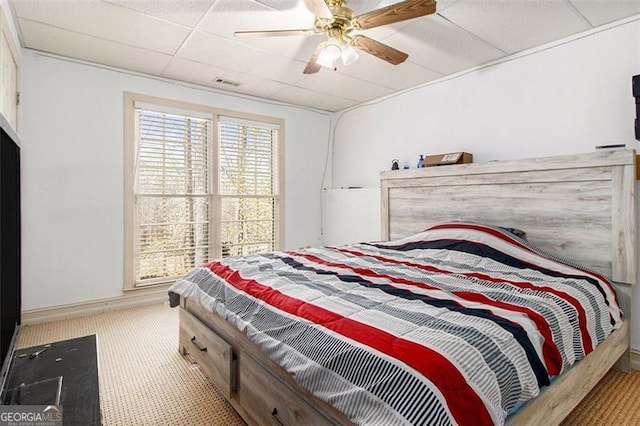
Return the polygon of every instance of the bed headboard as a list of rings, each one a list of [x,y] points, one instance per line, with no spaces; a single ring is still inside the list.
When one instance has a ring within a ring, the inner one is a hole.
[[[382,239],[394,239],[416,233],[436,223],[451,221],[469,221],[523,229],[527,234],[527,239],[542,249],[576,262],[603,274],[616,282],[634,284],[636,280],[636,185],[635,150],[605,150],[583,154],[531,159],[445,166],[381,172]]]

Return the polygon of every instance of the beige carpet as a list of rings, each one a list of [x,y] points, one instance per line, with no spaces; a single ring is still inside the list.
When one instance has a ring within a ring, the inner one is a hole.
[[[165,305],[153,305],[91,316],[23,327],[19,336],[18,346],[22,348],[92,334],[98,335],[99,365],[99,375],[103,424],[110,425],[244,425],[242,421],[226,401],[207,380],[197,367],[181,356],[178,351],[178,320],[177,309],[171,309]],[[617,372],[610,372],[600,384],[576,409],[562,425],[640,425],[640,370],[627,375]]]
[[[191,364],[178,353],[178,310],[164,305],[153,305],[79,318],[22,327],[18,342],[20,348],[93,334],[97,335],[98,345],[100,394],[103,425],[245,425],[238,415],[195,365]]]

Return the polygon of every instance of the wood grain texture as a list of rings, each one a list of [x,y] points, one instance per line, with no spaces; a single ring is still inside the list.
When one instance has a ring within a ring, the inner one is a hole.
[[[237,382],[236,365],[236,358],[233,353],[231,345],[214,333],[186,310],[180,309],[180,336],[179,341],[181,353],[190,355],[201,366],[208,376],[216,385],[221,392],[228,398],[236,391]]]
[[[624,283],[619,283],[613,282],[616,288],[619,305],[621,306],[623,313],[623,320],[629,324],[633,324],[632,299],[634,286]],[[627,336],[627,344],[628,348],[624,355],[616,362],[615,367],[616,371],[630,372],[632,363],[631,342],[631,335]]]
[[[414,177],[443,176],[454,176],[480,174],[523,173],[521,172],[600,167],[606,167],[632,164],[630,156],[631,150],[609,150],[607,151],[597,151],[589,153],[561,156],[543,157],[528,159],[497,161],[493,162],[434,167],[427,168],[396,171],[389,170],[381,172],[381,180],[389,180],[404,179]]]
[[[375,10],[364,14],[357,17],[358,26],[362,29],[369,29],[402,21],[435,13],[436,9],[436,2],[433,0],[406,0],[406,1],[395,3],[386,7]]]
[[[399,50],[370,38],[363,35],[357,35],[352,39],[351,44],[355,47],[378,58],[388,62],[394,65],[397,65],[403,62],[408,58],[408,54]]]
[[[474,164],[467,164],[398,171],[381,172],[382,204],[382,239],[396,239],[423,230],[435,224],[450,221],[472,221],[491,225],[515,227],[525,231],[529,240],[544,250],[580,264],[621,282],[635,283],[636,271],[635,152],[626,150],[613,150],[566,156]]]
[[[316,73],[320,70],[321,66],[316,62],[321,52],[324,48],[326,46],[326,42],[322,42],[324,43],[319,43],[311,57],[308,62],[303,72],[305,74],[311,74]]]
[[[612,219],[610,186],[608,182],[592,181],[565,182],[561,181],[552,183],[484,184],[475,185],[469,184],[428,187],[393,188],[389,190],[390,239],[397,239],[423,230],[435,224],[451,221],[471,221],[497,226],[515,227],[525,231],[529,240],[543,249],[611,276],[613,253],[601,249],[611,246],[611,233]]]
[[[257,360],[248,354],[243,359],[242,367],[240,371],[240,378],[241,388],[236,396],[242,404],[249,407],[255,424],[266,425],[270,424],[295,425],[330,425],[331,421],[310,405],[303,398],[299,397],[297,392],[275,377]]]
[[[634,283],[637,275],[637,260],[636,253],[637,227],[635,163],[622,167],[618,167],[613,170],[612,177],[612,213],[614,219],[612,223],[612,249],[613,253],[612,278],[615,282]]]

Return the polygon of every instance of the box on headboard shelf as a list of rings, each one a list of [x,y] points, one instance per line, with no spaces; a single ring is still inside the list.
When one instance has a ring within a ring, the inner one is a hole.
[[[455,152],[451,153],[442,154],[434,155],[426,155],[424,158],[424,166],[426,167],[446,165],[455,164],[464,164],[473,162],[473,156],[471,153],[463,152]]]

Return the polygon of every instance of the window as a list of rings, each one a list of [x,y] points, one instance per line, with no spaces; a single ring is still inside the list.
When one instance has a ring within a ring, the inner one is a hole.
[[[281,249],[282,212],[281,193],[281,120],[235,114],[206,107],[163,100],[125,93],[125,289],[171,282],[212,258],[250,254]]]
[[[276,218],[277,198],[274,193],[274,172],[273,168],[274,154],[273,146],[277,143],[278,129],[259,123],[252,123],[221,116],[219,126],[219,188],[221,208],[222,256],[231,255],[242,255],[276,250]]]

